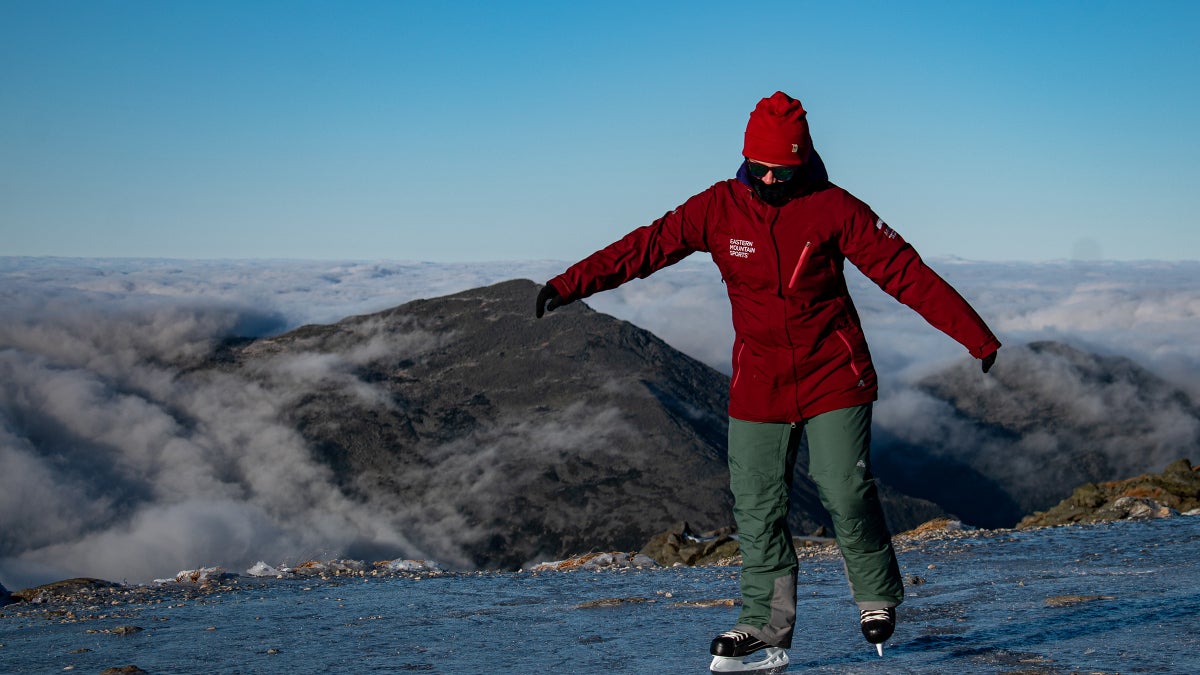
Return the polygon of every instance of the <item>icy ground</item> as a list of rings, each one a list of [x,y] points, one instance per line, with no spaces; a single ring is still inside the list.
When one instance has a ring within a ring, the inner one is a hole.
[[[241,579],[235,591],[185,599],[169,590],[155,591],[156,600],[112,607],[107,619],[67,620],[63,612],[105,609],[22,604],[0,608],[0,671],[27,673],[98,672],[133,663],[149,673],[299,673],[322,672],[559,673],[706,673],[708,640],[732,624],[738,610],[727,603],[699,602],[737,597],[737,568],[679,568],[627,572],[595,571],[450,575],[423,579],[277,580]],[[959,533],[899,546],[908,593],[897,632],[881,660],[861,637],[836,554],[802,558],[798,629],[789,672],[840,673],[1200,673],[1200,516],[1040,530]],[[137,626],[143,630],[121,635],[118,626]]]

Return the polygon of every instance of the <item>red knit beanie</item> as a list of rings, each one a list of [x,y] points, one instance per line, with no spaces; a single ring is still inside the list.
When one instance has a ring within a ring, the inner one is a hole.
[[[806,162],[812,149],[812,143],[805,111],[799,101],[778,90],[772,97],[761,99],[750,116],[745,135],[743,155],[748,158],[774,164],[798,165]]]

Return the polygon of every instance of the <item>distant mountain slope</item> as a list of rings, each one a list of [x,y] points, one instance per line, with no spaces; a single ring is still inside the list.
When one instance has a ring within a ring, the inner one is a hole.
[[[537,286],[530,281],[512,281],[439,298],[415,301],[381,313],[350,318],[329,326],[307,326],[278,337],[232,346],[222,354],[222,368],[239,371],[265,387],[293,387],[295,405],[285,413],[352,496],[394,506],[407,520],[399,525],[430,555],[459,566],[517,567],[537,557],[551,557],[596,546],[634,550],[669,523],[686,519],[711,528],[726,524],[729,511],[724,464],[726,378],[670,348],[648,332],[576,304],[538,322],[531,314]],[[306,369],[324,374],[319,379],[304,379]]]
[[[1183,392],[1126,358],[1095,355],[1057,342],[1038,342],[1004,349],[990,377],[980,377],[975,363],[965,363],[924,379],[919,387],[931,398],[912,402],[904,423],[897,424],[879,438],[876,467],[882,479],[906,493],[930,499],[972,524],[989,527],[1012,526],[1024,515],[1053,506],[1080,484],[1115,480],[1142,473],[1157,472],[1181,456],[1193,455],[1200,444],[1200,408]]]
[[[465,567],[504,568],[592,549],[636,550],[664,528],[684,520],[703,530],[733,524],[725,458],[728,377],[673,349],[646,331],[576,303],[538,320],[531,316],[537,285],[522,279],[443,297],[414,301],[388,311],[349,318],[329,326],[306,326],[278,337],[230,345],[220,352],[213,367],[242,375],[259,387],[288,392],[292,405],[281,413],[334,472],[341,489],[357,498],[395,509],[405,533],[428,555]],[[798,466],[790,524],[798,534],[829,525],[812,483]],[[886,491],[888,507],[902,528],[942,513],[936,506]]]

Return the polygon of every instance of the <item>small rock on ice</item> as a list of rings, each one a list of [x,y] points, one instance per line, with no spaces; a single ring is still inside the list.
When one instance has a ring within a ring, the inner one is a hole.
[[[568,571],[577,569],[596,570],[608,568],[658,567],[658,563],[648,556],[641,554],[617,553],[591,553],[578,556],[559,561],[544,562],[532,567],[531,571],[537,572],[550,571]]]
[[[441,571],[440,565],[436,562],[423,560],[408,560],[398,559],[386,563],[382,566],[387,570],[397,572]]]
[[[175,582],[180,583],[199,583],[218,582],[227,579],[237,578],[237,574],[230,573],[219,567],[208,567],[194,570],[185,570],[181,571],[172,579],[157,579],[153,582],[157,584],[162,584]]]
[[[283,576],[281,570],[265,563],[266,562],[260,561],[246,571],[246,575],[254,577],[278,577]]]

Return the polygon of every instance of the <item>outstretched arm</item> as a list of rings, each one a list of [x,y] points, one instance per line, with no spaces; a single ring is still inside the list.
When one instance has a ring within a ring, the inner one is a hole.
[[[919,313],[926,321],[963,345],[973,356],[982,360],[983,372],[988,373],[995,361],[995,354],[1001,344],[980,316],[953,287],[925,264],[915,249],[863,204],[846,225],[840,245],[847,258],[884,291]]]
[[[549,281],[539,292],[534,313],[540,318],[548,311],[598,292],[615,288],[635,278],[643,278],[664,267],[676,263],[697,250],[708,250],[704,227],[704,219],[710,197],[706,190],[651,224],[634,230],[621,239],[580,261]]]

